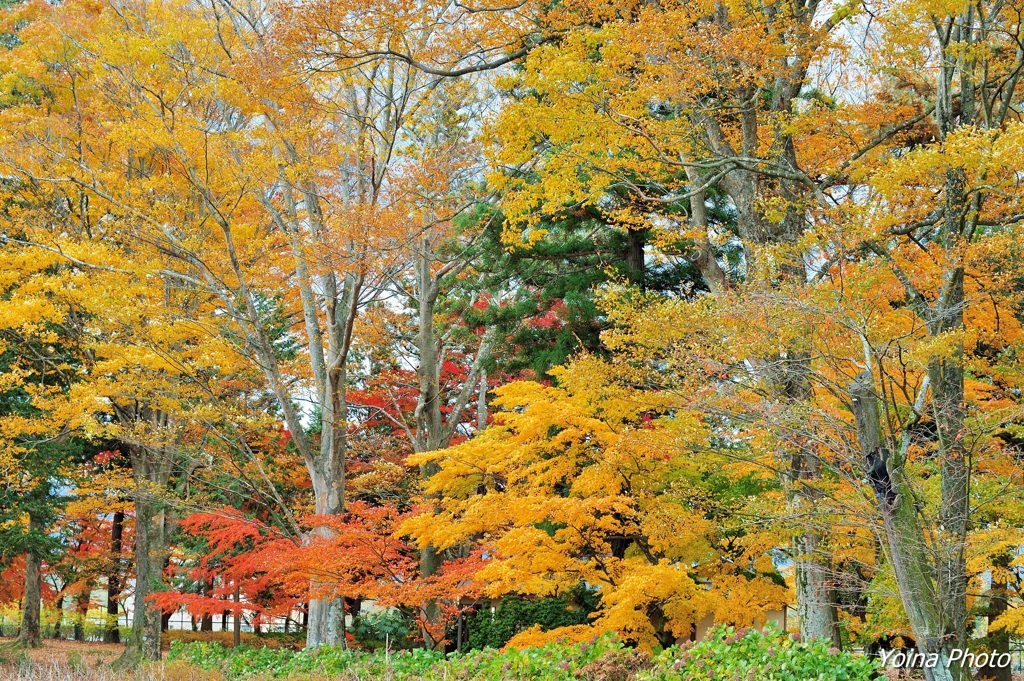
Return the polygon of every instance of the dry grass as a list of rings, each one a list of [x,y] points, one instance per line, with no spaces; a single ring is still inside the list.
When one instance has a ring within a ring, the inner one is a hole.
[[[35,664],[47,666],[57,663],[69,663],[69,658],[73,662],[80,658],[97,667],[108,665],[119,657],[124,649],[124,645],[60,640],[45,640],[42,648],[24,650],[25,655]],[[13,639],[0,639],[0,647],[13,641]],[[10,656],[10,653],[1,653],[5,656]]]
[[[0,638],[0,680],[5,681],[224,681],[220,673],[199,670],[180,663],[164,663],[151,665],[133,672],[115,671],[110,667],[123,651],[123,645],[47,640],[43,648],[12,652],[2,648],[4,640]]]

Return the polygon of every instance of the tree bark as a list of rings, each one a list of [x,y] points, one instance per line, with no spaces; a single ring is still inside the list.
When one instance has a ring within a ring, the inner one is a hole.
[[[62,637],[63,633],[64,608],[65,596],[62,592],[55,602],[55,609],[57,613],[57,619],[55,624],[52,638],[59,641]]]
[[[464,383],[452,402],[450,411],[446,417],[443,409],[445,402],[440,389],[444,347],[443,338],[439,338],[434,321],[434,315],[444,276],[448,276],[459,267],[456,263],[449,263],[436,272],[433,268],[436,257],[428,235],[419,241],[416,257],[416,291],[418,307],[416,345],[418,357],[417,371],[419,394],[413,417],[412,427],[405,426],[413,448],[417,453],[437,450],[448,446],[462,421],[475,389],[479,406],[484,408],[484,425],[486,425],[486,382],[483,366],[491,351],[486,335],[481,341],[476,357]],[[431,577],[439,572],[444,557],[431,545],[420,550],[420,577]],[[437,622],[440,612],[438,604],[432,601],[423,604],[426,622]],[[427,480],[439,470],[437,464],[429,463],[420,467],[420,480]],[[428,648],[433,648],[441,642],[430,632],[422,628],[421,633]],[[479,413],[477,427],[482,427]]]
[[[815,530],[809,530],[794,537],[794,563],[795,591],[801,638],[832,640],[838,647],[842,640],[838,630],[837,608],[833,600],[833,591],[828,586],[831,570],[821,559],[819,549],[822,534]]]
[[[645,282],[645,252],[646,240],[644,230],[627,229],[627,251],[626,255],[627,277],[630,283],[643,287]]]
[[[76,609],[76,615],[74,619],[74,641],[85,642],[85,625],[88,613],[90,602],[91,588],[91,584],[84,587],[83,592],[79,594],[75,601]]]
[[[126,642],[125,659],[135,664],[143,659],[155,660],[160,658],[161,642],[161,612],[147,603],[150,595],[163,589],[162,577],[158,566],[163,563],[154,559],[154,554],[160,549],[161,533],[157,525],[159,519],[154,509],[154,501],[147,491],[137,490],[135,502],[136,517],[135,550],[136,575],[133,608],[132,629]]]
[[[924,533],[918,521],[912,493],[903,473],[904,460],[902,451],[889,452],[882,432],[878,403],[871,374],[863,372],[850,385],[850,396],[856,421],[859,444],[884,525],[883,547],[896,579],[900,596],[909,620],[919,650],[926,655],[938,653],[940,662],[935,668],[926,671],[934,681],[952,681],[962,679],[964,672],[956,662],[950,667],[946,665],[957,642],[946,637],[940,593],[935,582],[933,566],[929,563]]]
[[[945,621],[945,636],[957,647],[964,647],[967,639],[967,574],[965,549],[970,510],[970,479],[966,446],[964,376],[962,364],[962,347],[959,342],[952,357],[934,357],[928,366],[933,400],[933,415],[938,430],[941,503],[939,517],[941,531],[939,535],[937,570],[940,601]],[[963,326],[963,272],[960,268],[947,274],[947,295],[942,296],[936,306],[937,320],[933,331],[936,335],[949,330],[960,330]]]
[[[213,615],[208,612],[201,616],[199,627],[199,631],[204,632],[213,632]],[[208,596],[213,586],[212,582],[209,580],[204,580],[202,586],[203,594]]]
[[[42,576],[41,572],[42,558],[37,550],[30,548],[26,553],[26,566],[21,624],[16,644],[21,647],[35,648],[41,646],[40,621]],[[39,518],[30,512],[29,517],[28,530],[30,534],[42,532],[44,528]]]
[[[749,288],[766,293],[777,287],[773,270],[763,251],[766,246],[781,245],[794,248],[805,227],[806,218],[802,209],[795,208],[803,203],[805,190],[791,182],[779,182],[751,169],[737,168],[720,179],[716,184],[728,194],[736,210],[737,228],[743,244],[745,281]],[[807,638],[830,639],[837,647],[842,645],[830,577],[831,561],[823,549],[821,533],[812,526],[793,537],[797,605],[802,635]],[[740,128],[739,148],[735,148],[716,119],[706,114],[694,114],[693,123],[702,132],[709,148],[722,159],[758,156],[763,135],[759,128],[758,114],[760,91],[743,85],[735,90]],[[780,401],[797,407],[811,398],[809,356],[798,348],[788,348],[786,357],[768,360],[767,372]],[[809,486],[801,487],[799,480],[820,477],[820,465],[815,454],[800,443],[793,443],[794,451],[786,476],[789,487],[788,501],[794,514],[808,501]],[[720,297],[726,294],[728,282],[705,236],[697,245],[696,255],[692,258],[712,294]],[[803,84],[803,71],[796,64],[794,69],[780,76],[770,109],[773,113],[791,113],[793,96]],[[777,190],[791,205],[780,225],[766,219],[758,201],[766,188]],[[773,153],[781,165],[798,166],[790,132],[778,126],[771,132]],[[781,278],[794,285],[804,284],[803,260],[794,253],[791,259],[778,267]],[[690,225],[706,234],[708,225],[702,190],[691,198]],[[688,178],[692,187],[701,187],[706,180],[696,169],[687,169]],[[715,20],[728,23],[727,15],[723,14]]]
[[[832,584],[834,580],[831,557],[822,550],[823,531],[812,520],[804,521],[803,531],[798,531],[793,538],[794,576],[798,618],[801,636],[806,639],[831,640],[835,647],[842,648],[842,639]],[[785,357],[777,357],[768,362],[766,373],[785,403],[798,411],[811,399],[810,354],[791,347]],[[819,457],[804,441],[796,440],[788,444],[792,451],[789,464],[788,501],[791,508],[800,515],[811,515],[820,495],[816,488],[806,482],[820,480],[822,466]]]
[[[1008,591],[1006,582],[994,579],[987,595],[988,603],[985,614],[989,625],[988,636],[989,651],[995,655],[1004,655],[1010,656],[1010,635],[1006,630],[992,631],[991,624],[1008,610]],[[1011,666],[996,666],[990,663],[978,669],[977,678],[992,681],[1012,681],[1012,671]],[[1007,556],[1002,565],[997,566],[1006,571],[1010,563]]]
[[[124,511],[118,510],[113,513],[111,528],[110,570],[107,576],[107,584],[106,625],[103,639],[104,643],[120,643],[120,634],[118,625],[119,613],[121,559],[123,535]]]
[[[173,462],[173,451],[150,450],[140,445],[130,445],[130,450],[135,481],[134,497],[135,519],[135,549],[134,554],[136,570],[132,625],[123,654],[116,664],[123,668],[134,667],[144,660],[159,660],[161,655],[162,625],[162,611],[150,603],[151,596],[166,589],[162,571],[166,561],[169,512],[162,507],[156,494],[166,488]],[[151,417],[166,427],[167,415],[152,413]]]

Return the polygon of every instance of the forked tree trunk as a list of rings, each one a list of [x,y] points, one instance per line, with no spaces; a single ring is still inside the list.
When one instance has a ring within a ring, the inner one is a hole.
[[[911,489],[906,480],[903,469],[905,462],[901,451],[890,452],[885,443],[880,421],[878,401],[871,374],[863,372],[850,385],[850,395],[855,417],[860,448],[884,525],[883,547],[896,579],[900,597],[908,617],[919,651],[926,655],[937,654],[939,663],[925,672],[930,681],[959,681],[964,673],[955,662],[951,668],[946,664],[958,642],[947,638],[942,615],[943,609],[934,576],[933,566],[929,563],[925,537],[918,520]]]
[[[416,288],[418,308],[416,345],[418,357],[417,373],[419,394],[414,416],[414,428],[407,428],[413,449],[416,453],[434,451],[448,446],[456,432],[475,390],[478,394],[478,403],[486,407],[486,379],[483,374],[483,365],[489,356],[490,347],[488,338],[482,339],[477,355],[461,389],[450,405],[452,410],[446,416],[443,409],[450,404],[442,396],[440,387],[443,364],[444,341],[438,335],[434,322],[435,309],[441,290],[442,278],[469,264],[449,263],[436,272],[433,268],[435,255],[429,237],[423,237],[418,244],[419,251],[416,255]],[[433,546],[429,545],[420,550],[420,576],[429,577],[438,573],[443,563],[443,557]],[[430,623],[438,622],[440,607],[434,600],[422,604],[426,621]],[[438,465],[432,462],[420,466],[420,479],[426,481],[439,470]],[[434,648],[442,640],[423,627],[421,633],[428,648]]]

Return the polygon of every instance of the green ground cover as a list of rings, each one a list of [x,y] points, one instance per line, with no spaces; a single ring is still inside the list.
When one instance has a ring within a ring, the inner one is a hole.
[[[672,647],[650,655],[628,647],[611,637],[575,645],[551,644],[541,648],[500,650],[488,649],[461,654],[447,654],[419,649],[390,652],[382,650],[372,652],[332,649],[314,651],[243,647],[226,648],[216,642],[173,643],[170,658],[204,670],[217,671],[230,681],[243,681],[247,679],[321,677],[381,681],[515,680],[558,681],[585,679],[596,681],[704,681],[718,679],[730,681],[867,681],[878,668],[874,660],[837,650],[819,641],[802,641],[774,629],[762,631],[720,628],[698,643]]]

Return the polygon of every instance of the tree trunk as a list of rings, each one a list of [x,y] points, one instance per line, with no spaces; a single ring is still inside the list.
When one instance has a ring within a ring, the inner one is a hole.
[[[120,643],[120,635],[118,625],[120,590],[121,557],[123,536],[124,511],[119,510],[114,512],[111,526],[110,571],[107,576],[107,585],[106,624],[103,639],[104,643]]]
[[[904,477],[902,452],[890,453],[886,446],[881,427],[878,404],[871,374],[864,372],[858,376],[850,386],[850,395],[856,421],[859,442],[869,480],[873,488],[884,525],[883,545],[897,582],[899,592],[919,650],[926,655],[939,654],[939,664],[926,672],[935,681],[953,681],[964,678],[964,672],[956,662],[950,667],[946,665],[957,642],[946,637],[939,591],[936,587],[933,568],[928,561],[925,537],[919,524],[911,490]]]
[[[939,519],[942,532],[939,536],[937,571],[940,601],[945,623],[945,636],[956,647],[964,648],[967,638],[967,574],[965,548],[970,510],[968,456],[965,446],[966,434],[964,420],[964,377],[960,353],[952,358],[937,358],[932,360],[929,367],[935,421],[937,426],[939,443],[939,465],[941,476],[941,501]],[[953,308],[947,314],[957,317],[949,327],[961,328],[962,280],[950,303]]]
[[[759,200],[764,183],[774,181],[751,170],[734,170],[717,183],[731,198],[736,211],[738,232],[743,244],[745,281],[753,290],[770,291],[775,287],[770,259],[764,253],[766,247],[778,245],[794,248],[805,226],[805,213],[792,207],[800,204],[804,198],[800,187],[784,183],[778,187],[791,206],[781,224],[776,226],[764,216]],[[797,604],[802,636],[829,639],[840,647],[841,640],[830,578],[830,557],[821,550],[821,533],[812,527],[793,538]],[[763,136],[759,131],[757,98],[761,96],[756,89],[742,86],[734,93],[739,104],[740,148],[736,150],[723,134],[718,122],[708,116],[698,116],[693,120],[698,129],[703,129],[710,146],[719,156],[756,155]],[[777,396],[790,405],[799,405],[811,398],[809,355],[798,348],[787,348],[787,355],[797,361],[775,358],[771,363],[783,367],[777,380],[772,380],[777,386]],[[807,505],[809,488],[800,488],[799,479],[820,476],[820,465],[814,453],[797,442],[788,475],[791,486],[787,499],[791,507]],[[699,268],[710,291],[719,298],[726,293],[728,283],[705,236],[697,245],[697,253],[692,259]],[[802,77],[780,79],[771,107],[774,112],[788,113],[792,111],[792,95],[801,88]],[[794,147],[789,132],[776,128],[772,145],[782,164],[797,167]],[[706,234],[707,222],[703,192],[698,192],[691,201],[690,225]],[[781,264],[780,273],[796,286],[804,283],[803,260],[791,252],[792,261]],[[687,171],[691,185],[698,188],[705,180],[695,169]]]
[[[795,591],[801,638],[832,640],[838,648],[841,643],[838,627],[837,608],[832,598],[833,592],[828,586],[831,569],[821,559],[818,548],[821,538],[821,533],[815,530],[809,530],[794,537],[794,559]]]
[[[977,678],[992,681],[1012,681],[1012,671],[1011,666],[996,666],[992,663],[997,655],[1006,655],[1008,660],[1010,656],[1010,634],[1005,630],[993,631],[991,627],[993,622],[1008,610],[1008,594],[1006,582],[994,580],[987,595],[989,601],[986,610],[986,615],[989,627],[988,632],[988,646],[992,654],[989,663],[978,670]],[[1000,567],[1004,570],[1008,568],[1009,560],[1007,558]]]
[[[821,549],[823,533],[812,518],[804,521],[802,530],[793,537],[795,592],[801,638],[831,640],[835,647],[843,647],[834,595],[831,557]],[[776,357],[767,362],[766,375],[783,402],[801,413],[801,408],[811,397],[810,354],[791,347],[785,357]],[[805,482],[821,480],[822,464],[815,451],[799,438],[788,444],[792,451],[787,482],[789,488],[788,503],[798,517],[812,515],[820,495],[816,488]]]
[[[630,283],[643,287],[645,278],[645,256],[646,236],[643,230],[627,229],[627,251],[626,255],[627,277]]]
[[[54,640],[61,640],[63,632],[62,628],[64,617],[64,609],[65,595],[62,593],[57,599],[55,603],[55,608],[57,616],[52,637]]]
[[[323,392],[321,396],[321,437],[319,455],[305,457],[313,485],[316,515],[339,515],[344,512],[345,496],[347,405],[347,361],[350,336],[362,280],[355,277],[347,277],[339,300],[336,277],[332,274],[321,278],[321,285],[326,293],[327,302],[327,349],[322,376]],[[338,597],[320,596],[309,601],[309,625],[307,629],[307,647],[332,646],[344,646],[343,610]],[[329,591],[331,586],[314,581],[310,586],[313,593]],[[332,532],[326,527],[317,527],[314,532],[322,536],[329,536]]]
[[[310,472],[314,485],[316,515],[340,515],[344,510],[344,467],[343,454],[345,446],[343,424],[327,426],[328,416],[333,420],[335,413],[342,414],[343,400],[334,401],[334,407],[325,414],[322,438],[336,440],[329,451],[322,453]],[[345,645],[341,624],[342,610],[340,597],[326,597],[310,598],[308,609],[307,647],[334,646]],[[315,581],[310,585],[313,593],[329,591],[331,585]],[[320,526],[313,531],[323,537],[330,536],[331,530]],[[335,380],[344,381],[343,371]]]
[[[240,588],[236,583],[233,599],[236,605],[233,620],[233,646],[238,648],[241,644],[241,611],[238,605],[240,602]]]
[[[154,498],[144,482],[140,481],[135,493],[136,526],[135,539],[135,552],[136,574],[132,624],[125,651],[118,665],[134,666],[143,660],[159,660],[161,653],[161,611],[147,602],[151,595],[165,589],[162,573],[164,541],[163,530],[163,513],[156,511]]]
[[[991,653],[988,664],[978,669],[977,679],[987,679],[991,681],[1013,681],[1013,671],[1010,666],[1004,667],[998,667],[993,664],[997,655],[1006,655],[1006,659],[1010,659],[1010,634],[1007,630],[993,631],[992,625],[1009,607],[1009,593],[1006,582],[993,579],[987,594],[988,604],[985,609],[985,615],[988,622],[988,634],[987,638],[988,648]],[[1002,555],[993,560],[993,566],[1006,570],[1010,565],[1010,556]]]
[[[414,415],[415,427],[411,443],[415,452],[429,452],[448,446],[461,420],[474,391],[478,393],[478,405],[483,405],[486,413],[486,382],[478,383],[483,370],[482,363],[489,351],[486,339],[482,341],[475,361],[446,419],[443,411],[444,403],[440,388],[443,359],[443,339],[439,338],[434,323],[436,305],[441,289],[441,279],[433,272],[434,256],[429,237],[420,240],[416,263],[418,317],[416,343],[418,358],[417,372],[419,395]],[[438,574],[444,558],[432,545],[420,550],[420,576],[426,578]],[[438,622],[441,610],[437,602],[429,601],[422,604],[424,619],[429,625]],[[435,648],[443,638],[443,632],[430,631],[424,626],[420,631],[427,648]],[[426,481],[440,469],[435,463],[429,463],[420,467],[421,480]]]
[[[17,646],[34,648],[41,646],[40,621],[41,597],[41,567],[42,559],[37,550],[30,549],[26,553],[26,562],[25,583],[20,631],[16,642]],[[40,532],[44,529],[39,518],[30,512],[28,528],[30,534]]]
[[[84,587],[83,593],[79,594],[75,602],[76,608],[76,615],[74,621],[74,641],[85,642],[85,627],[90,601],[90,584]]]
[[[201,616],[199,627],[199,631],[204,632],[213,632],[213,615],[208,612]],[[211,580],[204,580],[202,588],[203,594],[207,596],[213,587]]]

